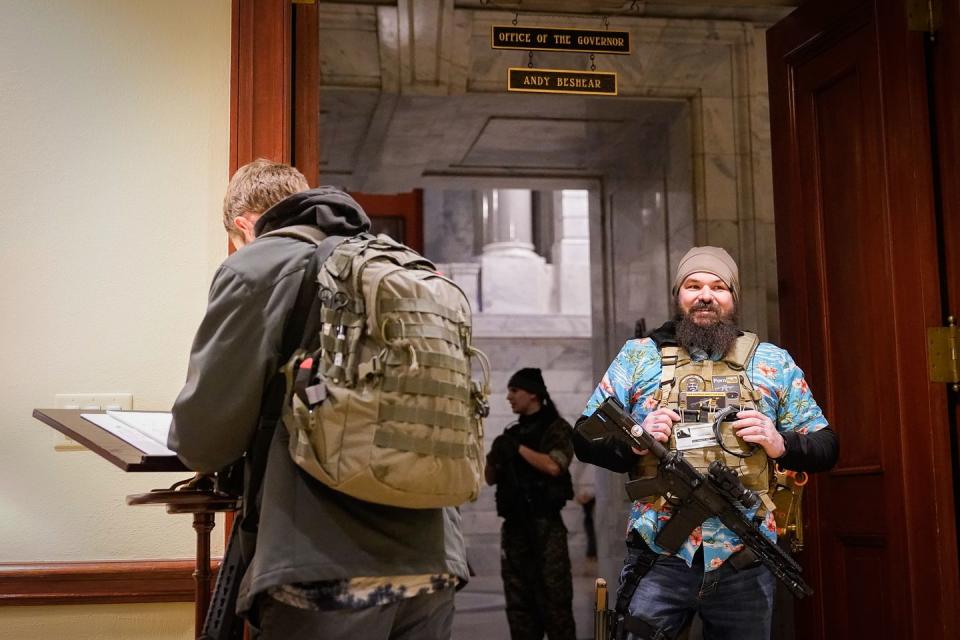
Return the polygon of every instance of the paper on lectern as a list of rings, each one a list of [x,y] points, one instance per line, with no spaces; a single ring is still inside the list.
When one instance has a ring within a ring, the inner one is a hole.
[[[149,412],[117,411],[109,410],[102,414],[81,414],[82,417],[118,437],[148,455],[172,456],[176,454],[165,446],[172,418],[170,412]]]

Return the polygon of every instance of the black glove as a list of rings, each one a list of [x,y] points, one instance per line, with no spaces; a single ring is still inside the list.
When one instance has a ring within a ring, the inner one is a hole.
[[[493,441],[488,457],[493,464],[502,465],[508,462],[518,454],[519,442],[511,436],[506,434],[502,434]]]

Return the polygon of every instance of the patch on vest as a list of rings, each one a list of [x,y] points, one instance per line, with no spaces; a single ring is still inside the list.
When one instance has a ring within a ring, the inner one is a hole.
[[[725,393],[728,399],[736,399],[739,397],[740,387],[739,377],[735,375],[728,375],[724,376],[712,376],[712,391]]]
[[[692,410],[700,410],[714,412],[726,406],[727,395],[722,392],[712,391],[704,391],[700,392],[679,393],[679,401],[681,408]]]
[[[695,392],[704,391],[704,379],[698,375],[692,374],[684,377],[680,382],[680,389],[684,392]]]
[[[713,431],[712,424],[706,423],[698,424],[683,424],[679,425],[674,428],[674,433],[677,450],[682,451],[707,447],[718,446],[718,442]]]

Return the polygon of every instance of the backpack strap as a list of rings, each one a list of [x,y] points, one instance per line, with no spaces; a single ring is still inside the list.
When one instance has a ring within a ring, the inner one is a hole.
[[[255,535],[259,520],[258,498],[265,471],[269,448],[277,423],[280,419],[284,399],[286,395],[286,382],[283,373],[277,373],[271,381],[264,396],[262,415],[246,455],[243,512],[243,529],[249,533]],[[281,361],[285,362],[290,358],[297,346],[305,341],[311,317],[314,306],[319,300],[317,293],[317,275],[321,266],[344,238],[340,236],[330,236],[322,240],[306,264],[295,304],[289,313],[284,327],[281,350]]]

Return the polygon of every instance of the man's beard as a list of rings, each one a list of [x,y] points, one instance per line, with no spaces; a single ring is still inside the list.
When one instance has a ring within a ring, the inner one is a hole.
[[[702,351],[712,358],[720,358],[725,355],[740,333],[735,312],[727,316],[722,315],[717,305],[695,303],[686,314],[677,309],[676,337],[679,345],[685,348],[691,354],[697,351]],[[712,321],[705,325],[697,324],[693,319],[692,315],[699,310],[711,310],[716,312],[716,318]]]

